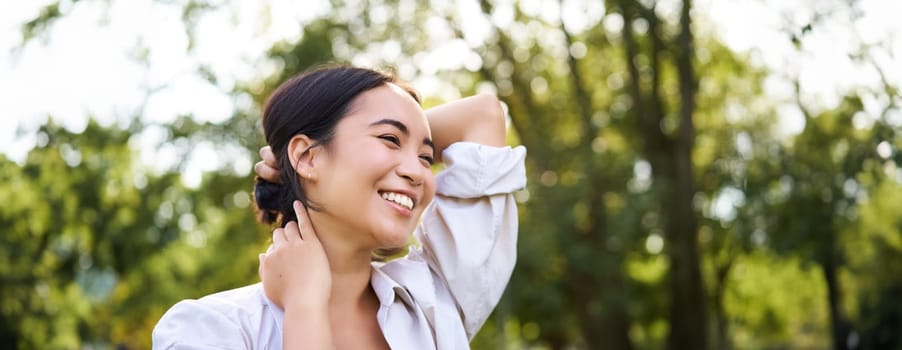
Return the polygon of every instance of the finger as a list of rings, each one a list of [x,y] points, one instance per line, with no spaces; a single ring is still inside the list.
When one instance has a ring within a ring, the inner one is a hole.
[[[287,239],[284,233],[284,229],[280,228],[278,228],[273,231],[273,247],[277,247],[285,243]]]
[[[293,202],[293,206],[297,218],[298,228],[300,232],[303,239],[318,242],[318,238],[315,231],[309,218],[308,212],[304,205],[301,202],[297,200]]]
[[[279,184],[281,183],[280,174],[277,168],[272,167],[263,161],[259,161],[254,166],[254,170],[256,174],[265,180],[269,182]]]
[[[275,156],[270,146],[266,146],[261,148],[259,153],[264,163],[268,166],[272,168],[278,168]]]
[[[265,255],[266,254],[262,253],[258,255],[259,262],[258,267],[258,275],[262,281],[263,278],[264,264],[264,259]]]
[[[301,234],[298,227],[297,223],[295,221],[291,221],[286,224],[285,228],[285,232],[286,242],[290,242],[298,240],[302,240],[304,238]]]

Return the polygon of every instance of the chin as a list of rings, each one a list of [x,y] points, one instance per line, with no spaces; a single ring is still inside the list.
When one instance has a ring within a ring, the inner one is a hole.
[[[409,242],[409,240],[413,232],[413,228],[404,230],[389,232],[384,232],[375,236],[376,240],[380,248],[386,249],[395,248],[400,248],[406,246]]]
[[[410,233],[402,237],[398,237],[384,238],[379,240],[380,248],[387,249],[396,248],[400,248],[405,246],[409,243]]]

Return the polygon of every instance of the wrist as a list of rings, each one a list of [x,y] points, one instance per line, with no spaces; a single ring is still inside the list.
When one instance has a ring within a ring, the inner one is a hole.
[[[328,309],[328,299],[322,298],[303,296],[305,297],[300,297],[286,298],[283,302],[283,308],[287,313],[289,310],[306,313],[317,313],[322,312]]]

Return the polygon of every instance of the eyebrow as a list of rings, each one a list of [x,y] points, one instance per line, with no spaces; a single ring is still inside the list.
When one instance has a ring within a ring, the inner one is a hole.
[[[384,118],[369,124],[370,127],[381,125],[390,125],[395,127],[401,131],[405,135],[409,136],[409,130],[406,125],[402,122],[397,120],[388,118]],[[433,142],[430,138],[426,137],[422,141],[424,145],[430,146],[435,151],[435,146]]]

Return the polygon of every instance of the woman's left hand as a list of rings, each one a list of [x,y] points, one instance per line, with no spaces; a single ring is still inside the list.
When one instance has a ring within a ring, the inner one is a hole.
[[[258,271],[262,280],[266,295],[272,302],[286,310],[320,310],[327,307],[331,291],[331,272],[326,254],[312,227],[306,209],[299,201],[294,201],[294,209],[299,222],[290,222],[283,228],[276,229],[273,233],[273,244],[267,253],[260,254],[260,266]]]

